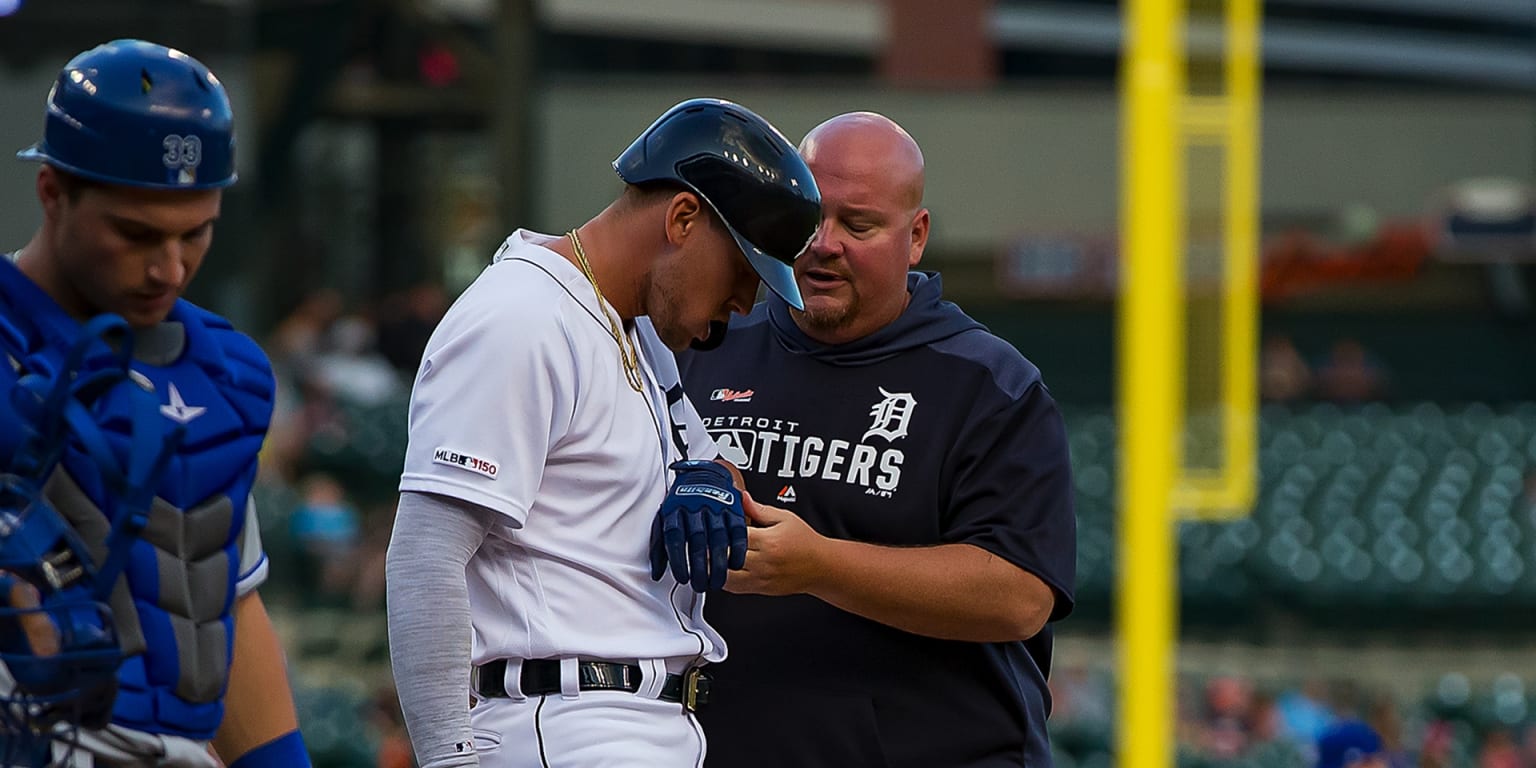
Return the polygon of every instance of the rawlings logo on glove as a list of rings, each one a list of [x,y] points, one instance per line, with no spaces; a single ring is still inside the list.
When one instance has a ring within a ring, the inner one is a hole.
[[[745,563],[747,547],[747,524],[745,514],[730,471],[715,461],[689,460],[672,464],[676,477],[653,522],[650,553],[652,578],[659,581],[669,568],[675,579],[699,592],[723,588],[728,570],[742,568]]]

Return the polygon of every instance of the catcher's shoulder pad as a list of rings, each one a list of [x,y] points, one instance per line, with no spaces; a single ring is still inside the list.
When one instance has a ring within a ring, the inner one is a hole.
[[[276,380],[272,372],[272,363],[253,339],[237,330],[223,317],[184,300],[177,315],[186,330],[187,342],[185,363],[196,367],[207,380],[214,383],[247,424],[266,426],[272,417],[273,401],[276,397]]]
[[[228,387],[257,398],[270,404],[275,395],[276,384],[271,364],[266,354],[252,338],[234,328],[226,318],[183,300],[183,321],[187,328],[189,351],[198,365],[213,379]]]

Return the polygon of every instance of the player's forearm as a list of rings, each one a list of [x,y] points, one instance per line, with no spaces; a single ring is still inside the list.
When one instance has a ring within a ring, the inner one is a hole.
[[[1027,639],[1040,631],[1052,611],[1053,596],[1049,588],[1035,576],[981,548],[966,544],[955,544],[915,548],[888,547],[849,541],[826,540],[818,577],[808,592],[846,611],[919,635],[972,642],[1000,642]]]
[[[284,656],[277,636],[259,594],[253,591],[237,599],[234,613],[235,640],[224,717],[212,743],[223,762],[232,764],[251,751],[296,731],[298,727]]]
[[[422,768],[478,766],[470,728],[468,678],[472,633],[465,565],[486,536],[490,519],[487,511],[424,494],[403,493],[386,562],[388,620],[392,667],[401,707],[416,756]]]

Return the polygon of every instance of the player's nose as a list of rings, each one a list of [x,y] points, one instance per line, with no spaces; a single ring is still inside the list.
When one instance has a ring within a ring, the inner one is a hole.
[[[157,285],[166,286],[177,286],[183,283],[188,271],[186,245],[175,238],[168,238],[153,254],[147,266],[147,273],[150,280]]]

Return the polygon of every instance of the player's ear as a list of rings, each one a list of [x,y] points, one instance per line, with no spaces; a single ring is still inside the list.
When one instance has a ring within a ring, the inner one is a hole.
[[[68,194],[64,181],[55,169],[45,164],[39,168],[35,181],[36,193],[44,212],[45,218],[52,220],[58,217],[60,209],[67,200]]]
[[[917,266],[924,253],[930,230],[930,217],[928,208],[921,208],[914,217],[910,229],[910,245],[908,265],[909,269]]]
[[[680,247],[690,235],[696,234],[699,230],[708,226],[708,214],[700,198],[692,191],[681,191],[672,196],[668,204],[666,215],[666,225],[668,240],[674,247]]]

